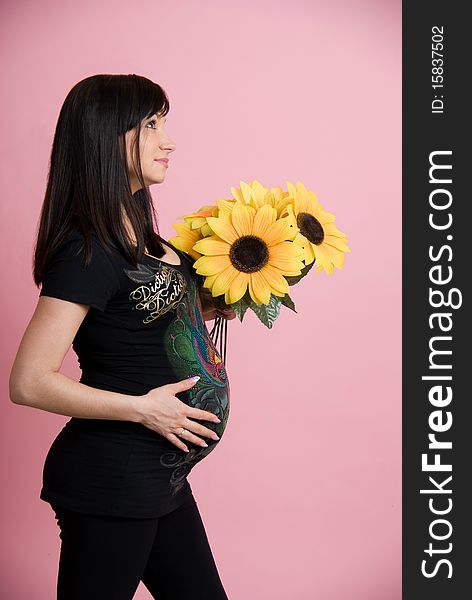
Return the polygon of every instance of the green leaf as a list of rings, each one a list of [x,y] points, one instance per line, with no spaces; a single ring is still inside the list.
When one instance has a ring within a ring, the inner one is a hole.
[[[229,306],[233,308],[241,323],[248,309],[251,309],[265,326],[271,329],[280,312],[280,308],[282,304],[297,313],[294,302],[288,294],[281,298],[272,294],[268,305],[259,305],[254,302],[251,297],[248,288],[243,297],[236,302],[229,305],[225,302],[223,294],[213,298],[214,303],[216,308],[223,308]],[[305,274],[309,270],[314,263],[307,267]]]
[[[244,315],[248,308],[248,305],[241,299],[235,303],[231,305],[240,321],[242,322],[243,320]]]
[[[304,277],[305,277],[310,270],[314,265],[316,261],[315,259],[313,262],[308,265],[305,265],[301,270],[301,274],[296,276],[285,276],[285,278],[290,286],[291,286],[297,283]]]
[[[281,305],[281,301],[279,297],[271,295],[270,300],[268,305],[259,305],[251,300],[250,307],[262,323],[267,327],[271,329],[273,325],[279,314]]]
[[[295,305],[293,301],[290,297],[289,294],[286,294],[285,296],[281,298],[281,303],[285,306],[286,306],[292,310],[296,313],[297,313],[296,308],[295,310]]]

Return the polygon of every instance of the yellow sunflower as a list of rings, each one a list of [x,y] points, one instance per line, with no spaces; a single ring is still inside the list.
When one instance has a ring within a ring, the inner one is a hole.
[[[269,204],[264,204],[258,208],[238,199],[234,204],[231,212],[221,212],[218,217],[207,217],[207,222],[215,234],[197,241],[193,249],[203,255],[194,262],[197,273],[206,276],[204,287],[209,288],[214,297],[224,294],[226,304],[235,303],[243,297],[248,289],[251,298],[257,304],[269,304],[271,294],[282,297],[289,293],[289,286],[284,276],[299,276],[304,265],[302,259],[306,252],[299,245],[291,242],[293,217],[277,218],[277,210]]]
[[[201,254],[195,251],[193,247],[197,240],[202,239],[201,230],[198,228],[192,229],[191,224],[186,222],[183,223],[177,222],[173,224],[174,229],[177,231],[178,235],[173,237],[168,240],[173,246],[180,250],[185,252],[195,259],[199,258]]]
[[[240,188],[231,187],[231,191],[235,199],[259,208],[265,204],[269,204],[277,209],[277,215],[280,216],[281,211],[288,203],[292,202],[288,192],[284,191],[279,187],[275,187],[269,188],[255,179],[248,184],[240,180]]]
[[[235,200],[252,206],[257,209],[266,204],[274,205],[273,199],[268,188],[255,179],[249,184],[243,181],[240,181],[240,187],[231,187],[231,192]]]
[[[275,188],[270,188],[271,193],[274,200],[274,205],[277,210],[278,217],[283,216],[284,212],[288,204],[293,204],[293,199],[290,197],[289,192],[283,190],[279,187]],[[296,226],[296,220],[295,223]]]
[[[288,198],[289,194],[280,188],[269,188],[265,186],[257,180],[253,180],[250,184],[240,180],[240,188],[231,187],[231,191],[236,201],[239,201],[253,207],[257,210],[263,206],[268,204],[276,209],[276,218],[278,219],[288,203],[292,202],[292,198]],[[292,240],[298,232],[296,221],[292,214],[288,214],[290,227],[292,230],[291,235],[287,236],[286,240]],[[232,207],[230,206],[227,210],[231,211]]]
[[[192,230],[196,229],[200,230],[201,236],[204,237],[213,234],[207,223],[206,217],[211,216],[218,216],[218,207],[215,205],[206,205],[201,207],[198,211],[181,217],[185,223],[189,224]]]
[[[217,214],[211,215],[216,217],[225,216],[230,219],[230,215],[237,200],[231,199],[222,199],[217,201],[218,210]],[[213,235],[213,232],[208,224],[210,231],[209,235]]]
[[[335,265],[338,269],[344,269],[344,252],[350,252],[345,234],[334,225],[335,215],[325,211],[319,202],[314,192],[307,190],[299,180],[295,187],[291,182],[287,181],[288,196],[283,201],[287,202],[284,212],[295,217],[299,232],[293,239],[293,243],[304,249],[304,260],[306,265],[311,264],[316,258],[316,271],[319,272],[324,268],[329,276],[333,273]]]

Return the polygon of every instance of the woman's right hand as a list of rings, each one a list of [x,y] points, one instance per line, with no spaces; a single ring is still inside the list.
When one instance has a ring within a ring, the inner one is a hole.
[[[139,406],[136,407],[139,414],[139,422],[148,428],[159,433],[165,437],[179,448],[187,452],[189,451],[186,445],[180,439],[203,446],[207,446],[206,442],[196,435],[197,434],[217,440],[219,438],[214,431],[190,419],[201,419],[219,423],[220,421],[216,415],[208,411],[190,407],[174,395],[189,389],[200,379],[189,378],[173,383],[168,384],[151,389],[148,393],[140,396]],[[183,427],[186,431],[180,436]]]

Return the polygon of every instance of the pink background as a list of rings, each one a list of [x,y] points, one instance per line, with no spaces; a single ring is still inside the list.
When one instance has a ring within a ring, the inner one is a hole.
[[[337,215],[336,225],[347,234],[352,252],[346,256],[345,269],[330,276],[314,273],[292,291],[298,315],[285,308],[270,332],[251,314],[229,323],[228,365],[232,407],[229,424],[218,450],[192,470],[190,479],[228,595],[233,600],[398,600],[401,593],[401,2],[375,0],[194,2],[42,0],[2,2],[0,39],[3,61],[1,128],[1,257],[4,274],[2,321],[2,484],[1,505],[2,556],[0,596],[9,600],[50,600],[54,597],[60,540],[51,507],[39,499],[43,461],[50,444],[68,418],[9,403],[8,380],[11,363],[39,296],[30,276],[33,241],[43,196],[53,132],[62,102],[73,84],[95,73],[138,73],[161,83],[171,100],[166,129],[177,144],[164,184],[151,188],[160,218],[160,232],[167,238],[175,234],[172,224],[179,216],[217,198],[230,197],[230,186],[256,179],[272,187],[299,179],[316,192],[325,209]],[[63,373],[79,378],[75,355],[71,350],[63,366]],[[141,583],[135,599],[151,598]]]

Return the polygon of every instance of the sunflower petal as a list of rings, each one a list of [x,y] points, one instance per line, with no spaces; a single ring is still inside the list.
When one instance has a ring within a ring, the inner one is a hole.
[[[206,276],[205,279],[203,283],[203,287],[207,288],[211,290],[211,289],[213,285],[214,281],[219,274],[219,273],[214,274],[216,275]]]
[[[316,258],[314,250],[314,246],[315,245],[310,242],[308,242],[305,247],[305,256],[304,261],[305,259],[305,265],[308,265],[312,263],[315,259]]]
[[[337,268],[342,269],[344,262],[344,253],[330,245],[323,243],[323,248],[326,253],[329,257],[331,261]]]
[[[302,260],[304,253],[303,244],[290,241],[283,241],[279,243],[269,247],[269,253],[270,257],[277,258],[284,258]]]
[[[179,236],[174,236],[167,241],[171,244],[178,249],[188,254],[195,260],[199,258],[202,255],[192,249],[193,243],[192,241],[189,241]]]
[[[299,260],[283,258],[272,259],[274,260],[269,259],[269,264],[277,268],[281,271],[283,275],[290,276],[301,274],[301,270],[305,264]]]
[[[230,263],[227,267],[216,276],[213,282],[212,288],[212,292],[213,296],[218,296],[226,292],[230,287],[232,282],[237,276],[239,272],[234,266]]]
[[[252,233],[255,210],[253,207],[244,205],[238,201],[235,205],[231,214],[231,218],[234,229],[240,238],[241,237]]]
[[[248,284],[249,276],[247,273],[240,271],[237,275],[232,281],[228,291],[225,296],[226,303],[228,304],[236,302],[242,298],[246,292]]]
[[[299,202],[298,206],[299,208],[299,212],[309,212],[309,202],[308,195],[309,197],[308,191],[301,181],[297,181],[296,187],[296,191]]]
[[[270,300],[271,291],[270,286],[267,282],[264,277],[261,277],[260,272],[254,272],[250,274],[249,283],[249,292],[252,299],[258,304],[268,304]]]
[[[289,286],[287,281],[282,274],[280,270],[274,267],[268,262],[260,271],[261,276],[265,279],[270,286],[273,293],[278,292],[282,294],[285,294],[289,292]]]
[[[173,224],[174,228],[181,237],[190,240],[195,240],[195,241],[201,237],[198,232],[192,231],[186,223],[177,222]]]
[[[252,189],[250,185],[243,181],[240,181],[240,187],[244,200],[245,203],[248,204],[250,203],[252,195]]]
[[[202,256],[195,261],[194,266],[197,273],[203,275],[214,275],[220,272],[226,268],[230,264],[230,260],[228,255],[222,255],[218,256]]]
[[[346,252],[350,252],[350,248],[346,245],[345,241],[341,238],[330,235],[325,235],[324,239],[324,243],[328,244],[341,251]]]
[[[335,215],[326,211],[322,210],[322,211],[318,213],[315,215],[318,220],[322,226],[323,227],[327,224],[334,222],[335,218],[336,218]]]
[[[220,236],[211,236],[203,239],[198,240],[194,246],[194,250],[202,254],[207,255],[228,255],[231,247],[228,243],[218,237]]]
[[[271,224],[267,229],[264,239],[269,246],[272,246],[278,244],[283,241],[288,239],[293,238],[294,234],[291,225],[293,220],[289,217],[285,217],[279,219]]]
[[[265,233],[268,228],[275,220],[277,215],[276,210],[272,206],[268,205],[263,205],[257,212],[254,218],[253,226],[252,231],[253,235],[260,237],[266,241]]]
[[[227,219],[223,217],[208,217],[207,220],[208,225],[211,227],[212,231],[229,244],[233,244],[239,237],[235,229]]]
[[[325,234],[328,234],[332,236],[341,238],[346,239],[346,234],[338,229],[334,223],[326,223],[323,227]]]
[[[328,274],[334,271],[334,266],[329,256],[326,252],[322,244],[314,247],[314,251],[316,256],[316,260],[319,268],[324,268]]]
[[[202,236],[204,237],[208,237],[212,235],[213,235],[213,231],[208,224],[209,223],[205,223],[202,227],[200,231]]]

